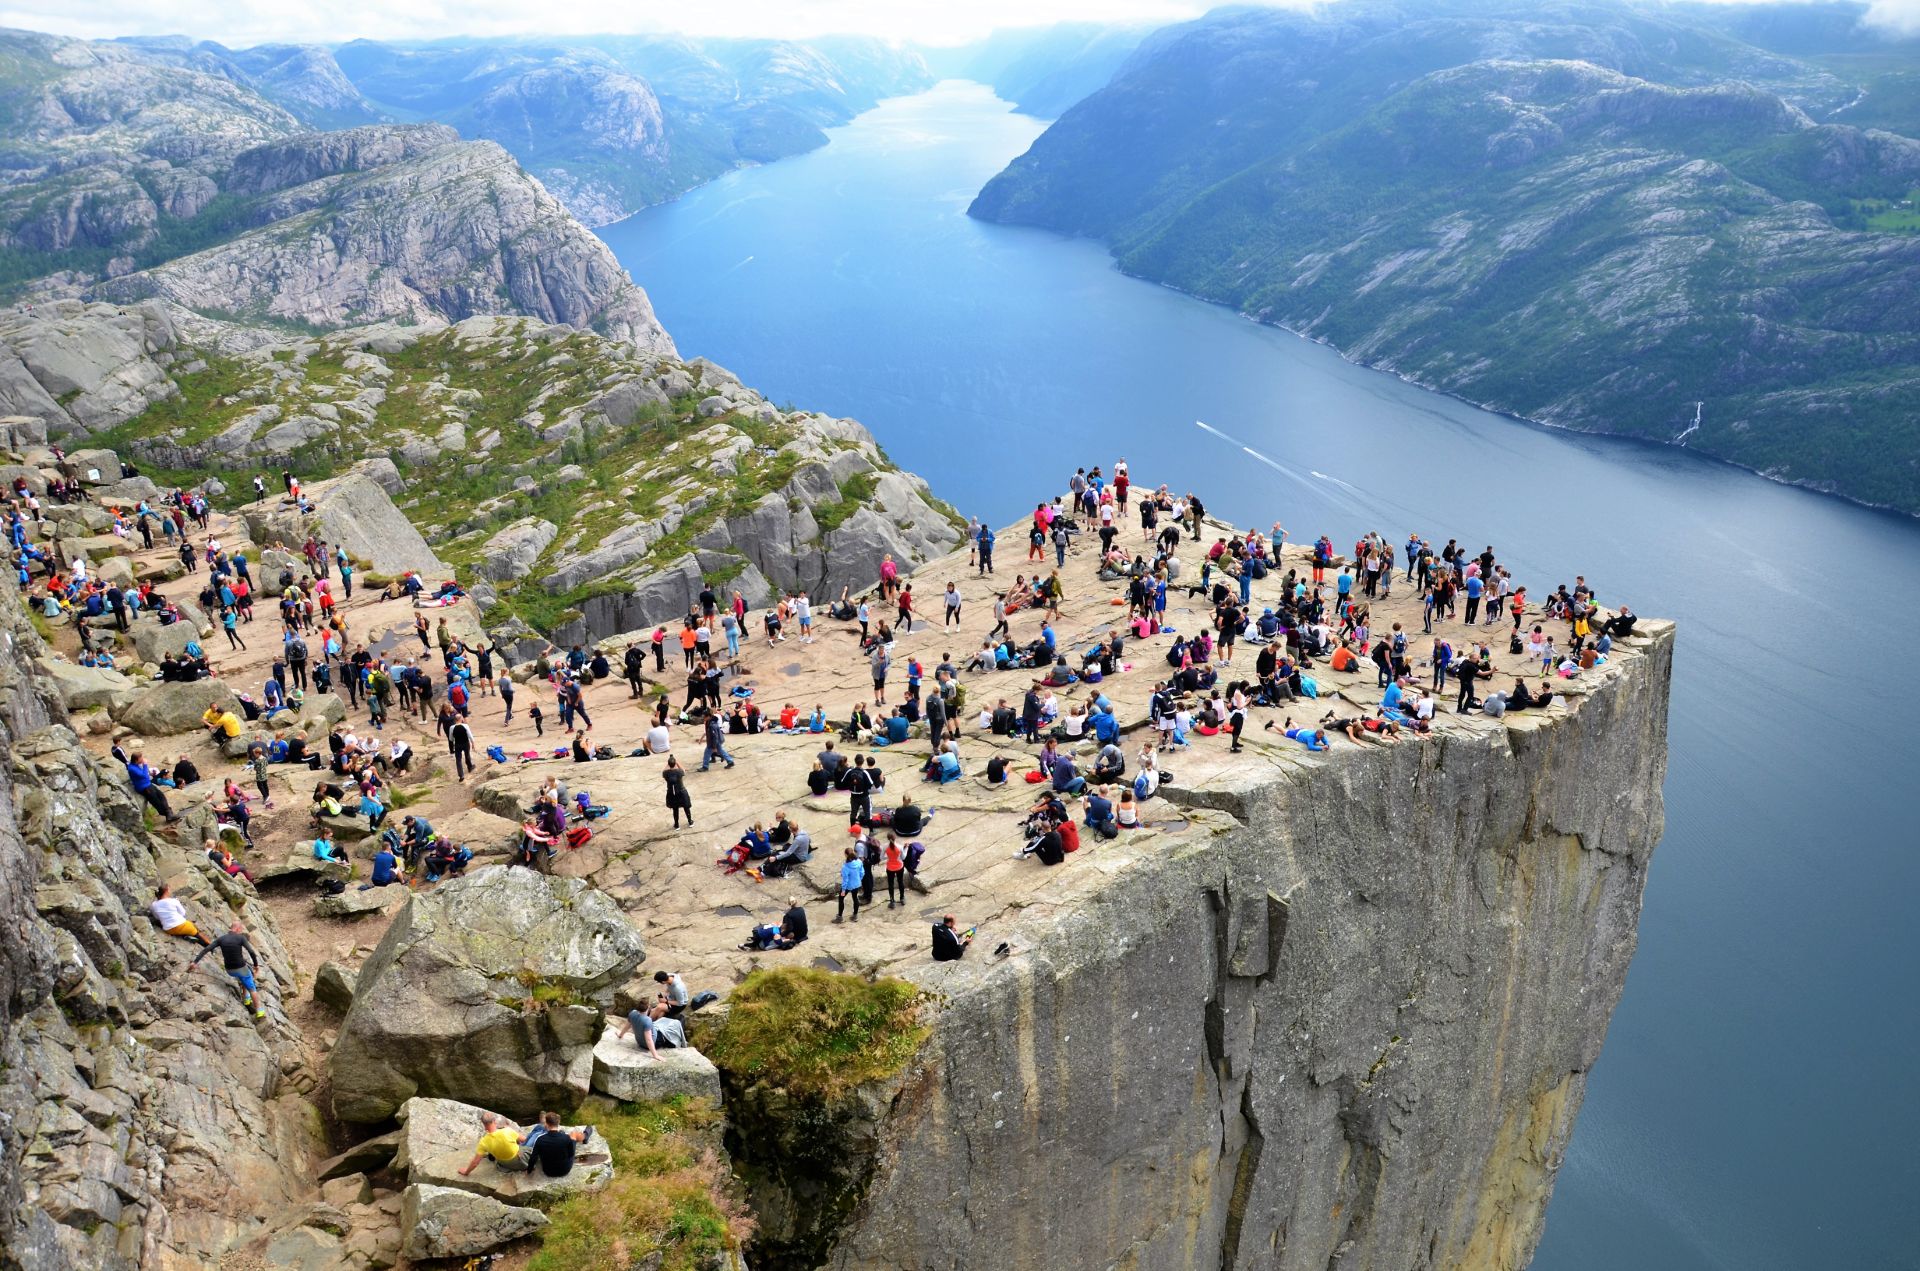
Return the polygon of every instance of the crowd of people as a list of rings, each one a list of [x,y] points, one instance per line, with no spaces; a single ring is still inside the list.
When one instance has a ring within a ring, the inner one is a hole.
[[[488,757],[590,762],[619,752],[594,740],[590,687],[613,684],[652,704],[639,755],[662,756],[663,803],[674,827],[693,827],[698,774],[751,759],[741,738],[811,733],[823,741],[797,799],[847,798],[848,823],[834,921],[858,922],[884,877],[888,909],[904,907],[927,849],[920,836],[935,813],[906,793],[880,804],[891,783],[1030,782],[1042,787],[1024,813],[1015,856],[1057,866],[1080,848],[1082,832],[1109,840],[1149,824],[1148,806],[1174,778],[1168,763],[1201,745],[1238,755],[1257,736],[1315,751],[1429,738],[1444,712],[1497,716],[1550,707],[1566,681],[1593,670],[1636,622],[1629,609],[1602,610],[1584,577],[1533,596],[1492,549],[1367,533],[1342,550],[1325,534],[1290,554],[1283,525],[1234,531],[1210,521],[1198,496],[1135,484],[1125,461],[1073,471],[1061,496],[1036,504],[1026,525],[1027,553],[1010,584],[997,582],[995,529],[976,520],[967,527],[968,567],[993,587],[987,613],[974,617],[954,579],[923,583],[926,605],[890,555],[880,563],[873,589],[820,606],[802,589],[775,596],[755,621],[743,592],[703,581],[683,617],[614,647],[549,647],[516,675],[506,648],[460,635],[431,609],[459,602],[459,585],[402,576],[383,595],[414,598],[413,640],[375,650],[346,620],[356,568],[343,547],[310,537],[265,581],[246,555],[218,543],[204,496],[184,490],[116,515],[114,532],[174,550],[231,652],[247,651],[261,594],[274,597],[278,645],[257,691],[240,695],[242,715],[210,710],[206,726],[223,743],[258,725],[276,731],[243,758],[255,794],[227,779],[215,804],[219,820],[251,844],[251,803],[270,802],[271,766],[294,763],[321,772],[312,807],[315,859],[347,860],[331,829],[361,817],[372,840],[370,888],[459,874],[473,854],[413,815],[389,825],[393,781],[416,770],[412,741],[386,733],[396,713],[439,737],[457,783],[475,771],[481,702],[497,697],[502,731],[513,723],[519,694],[538,743],[552,711],[559,744]],[[90,576],[83,561],[63,573],[26,529],[45,508],[16,484],[7,515],[18,575],[49,617],[70,616],[81,633],[82,664],[113,666],[114,654],[94,633],[147,618],[168,625],[189,615],[150,582],[120,587]],[[871,691],[832,715],[824,703],[762,707],[742,663],[744,646],[817,643],[825,622],[847,633]],[[814,837],[784,808],[742,830],[717,864],[759,879],[779,878],[813,858]],[[551,778],[529,806],[516,862],[538,868],[587,835],[596,805]],[[132,791],[170,821],[166,791],[191,775],[121,751]],[[330,729],[324,753],[300,723],[310,694],[339,693],[364,719]],[[754,926],[745,948],[791,949],[808,939],[805,908],[791,902],[779,922]],[[213,660],[193,637],[160,659],[161,679],[188,680],[213,674]],[[1108,594],[1115,616],[1076,636],[1062,630],[1063,604]],[[932,658],[900,641],[936,626],[945,645],[955,636],[970,655]],[[957,959],[971,942],[948,915],[932,929],[936,956]],[[675,727],[697,729],[701,762],[685,767],[673,749]],[[881,757],[924,738],[910,774],[884,772]],[[962,742],[970,728],[992,741],[971,773]],[[246,875],[239,861],[211,842],[208,860],[230,876]],[[677,703],[664,681],[675,642],[685,691]],[[1505,646],[1512,682],[1495,687],[1495,650]],[[1153,681],[1124,697],[1115,680],[1132,672]],[[291,472],[281,474],[288,498],[305,501]],[[660,1031],[628,1026],[655,1047]],[[80,485],[48,497],[86,498]]]

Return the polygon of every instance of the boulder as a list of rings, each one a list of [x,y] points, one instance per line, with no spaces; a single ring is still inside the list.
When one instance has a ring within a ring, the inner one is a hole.
[[[315,1000],[343,1014],[351,1007],[357,977],[355,972],[336,961],[330,960],[322,963],[316,974],[312,994]]]
[[[313,900],[313,912],[318,917],[337,919],[351,919],[388,911],[395,908],[407,898],[409,890],[403,883],[379,887],[353,888],[339,894],[318,896]]]
[[[459,1189],[416,1183],[406,1189],[402,1201],[403,1255],[410,1259],[469,1257],[487,1252],[545,1227],[549,1220],[538,1209],[505,1204],[498,1200]]]
[[[237,713],[240,709],[236,695],[224,681],[216,678],[189,682],[153,683],[139,690],[115,716],[116,721],[145,736],[164,736],[190,732],[204,727],[202,716],[211,707],[230,709]]]
[[[52,683],[64,706],[70,711],[106,707],[110,712],[128,705],[145,690],[139,683],[116,670],[99,667],[86,667],[54,657],[41,657],[35,662],[42,675]]]
[[[281,501],[251,505],[243,512],[253,541],[303,543],[309,532],[333,545],[344,546],[349,555],[379,574],[397,575],[414,569],[431,578],[451,577],[451,571],[436,556],[420,534],[394,504],[380,480],[363,466],[331,479],[315,482],[303,490],[314,508],[311,514],[301,514]]]
[[[77,450],[69,453],[62,466],[69,477],[80,480],[84,484],[97,486],[121,480],[121,468],[119,456],[111,449],[95,448]]]
[[[581,880],[548,877],[529,871],[493,865],[410,898],[363,967],[354,1001],[329,1059],[334,1112],[345,1121],[382,1121],[417,1094],[471,1100],[510,1115],[530,1116],[545,1108],[574,1106],[591,1088],[593,1044],[612,991],[644,961],[644,944],[616,903]]]
[[[141,662],[156,663],[169,654],[176,655],[183,653],[189,643],[199,642],[200,636],[199,629],[189,621],[184,620],[163,626],[150,614],[132,620],[130,632],[136,654]]]
[[[335,861],[324,862],[312,856],[311,838],[301,838],[282,860],[264,862],[253,867],[256,883],[265,883],[279,880],[305,878],[311,881],[323,878],[349,879],[351,875],[351,866]]]
[[[359,1142],[321,1163],[317,1171],[317,1179],[326,1181],[355,1174],[366,1174],[385,1169],[392,1161],[397,1151],[402,1131],[394,1130]]]
[[[614,1027],[607,1027],[593,1051],[592,1090],[622,1102],[656,1101],[676,1095],[702,1098],[717,1107],[722,1099],[720,1076],[715,1065],[697,1050],[686,1048],[661,1049],[657,1059],[649,1057],[631,1037],[621,1038]]]
[[[480,1120],[484,1108],[455,1100],[415,1097],[406,1101],[396,1114],[401,1124],[399,1145],[391,1165],[409,1184],[456,1188],[511,1204],[550,1204],[567,1196],[597,1192],[611,1181],[615,1166],[605,1139],[597,1134],[579,1147],[574,1170],[563,1178],[550,1178],[538,1170],[532,1173],[484,1161],[467,1177],[457,1172],[467,1164],[483,1131]]]
[[[503,582],[524,577],[559,532],[553,523],[537,518],[525,518],[509,525],[490,538],[484,548],[484,558],[478,567],[480,575],[491,580]]]
[[[108,587],[118,586],[124,589],[132,589],[135,584],[135,573],[132,560],[124,555],[115,555],[99,561],[93,568],[93,577],[102,585]]]
[[[43,472],[38,468],[26,465],[9,463],[0,465],[0,489],[6,490],[10,496],[15,487],[15,480],[24,480],[29,491],[37,496],[45,496],[47,488],[47,480]]]

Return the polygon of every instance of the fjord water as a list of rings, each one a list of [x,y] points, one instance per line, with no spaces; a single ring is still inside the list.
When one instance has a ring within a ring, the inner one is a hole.
[[[688,356],[709,356],[776,400],[856,418],[962,511],[1006,523],[1063,484],[1075,465],[1128,458],[1137,479],[1198,491],[1217,515],[1346,543],[1368,529],[1495,545],[1536,592],[1584,572],[1603,598],[1681,623],[1672,701],[1666,835],[1653,860],[1637,956],[1561,1174],[1535,1266],[1550,1271],[1920,1267],[1916,1214],[1920,949],[1914,804],[1920,760],[1905,653],[1920,620],[1920,523],[1847,505],[1668,449],[1545,431],[1349,365],[1327,349],[1118,273],[1100,246],[966,219],[972,194],[1042,129],[976,85],[950,83],[868,112],[811,155],[731,176],[603,231]]]

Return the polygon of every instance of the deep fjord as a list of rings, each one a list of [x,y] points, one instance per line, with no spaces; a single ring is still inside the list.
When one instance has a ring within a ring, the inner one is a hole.
[[[741,172],[602,231],[687,355],[712,358],[779,401],[856,418],[961,511],[1005,523],[1062,486],[1075,466],[1127,457],[1137,478],[1200,492],[1211,512],[1349,544],[1363,530],[1494,545],[1536,593],[1583,572],[1604,599],[1681,623],[1672,705],[1666,836],[1653,861],[1636,959],[1559,1180],[1535,1266],[1550,1271],[1920,1267],[1916,1218],[1920,937],[1912,917],[1920,875],[1911,802],[1920,767],[1905,649],[1920,622],[1920,523],[1772,483],[1677,450],[1535,428],[1344,362],[1336,352],[1119,273],[1101,246],[967,219],[973,193],[1042,130],[982,87],[952,82],[866,113],[811,155]]]

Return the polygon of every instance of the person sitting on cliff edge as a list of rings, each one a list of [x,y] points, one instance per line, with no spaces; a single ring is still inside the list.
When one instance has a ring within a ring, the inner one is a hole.
[[[970,928],[963,932],[956,929],[956,916],[950,913],[944,916],[941,922],[932,927],[932,959],[937,962],[955,961],[961,959],[971,945],[976,929]]]

